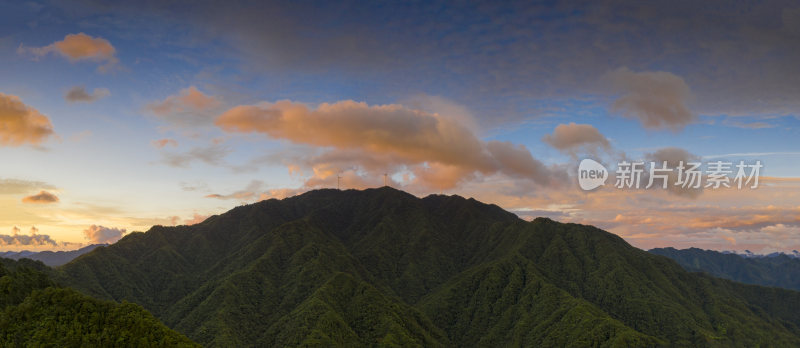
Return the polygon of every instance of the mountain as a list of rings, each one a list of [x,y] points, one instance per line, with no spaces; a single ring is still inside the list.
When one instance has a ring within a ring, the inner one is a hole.
[[[529,223],[496,206],[457,196],[431,195],[423,199],[388,187],[361,191],[318,190],[282,200],[269,200],[236,208],[194,226],[154,227],[145,233],[131,233],[113,245],[97,249],[59,268],[58,280],[99,298],[138,303],[169,326],[206,346],[423,346],[428,347],[473,346],[800,346],[800,292],[746,285],[687,271],[672,260],[630,246],[622,238],[590,226],[558,223],[541,217]]]
[[[713,276],[750,284],[779,287],[796,290],[800,290],[800,259],[793,255],[778,253],[758,256],[750,255],[746,256],[732,253],[727,253],[694,248],[679,250],[672,248],[656,248],[648,251],[654,254],[665,256],[674,260],[686,269],[695,272],[705,272]]]
[[[58,286],[45,273],[49,270],[43,263],[25,259],[18,261],[7,259],[0,259],[0,346],[6,347],[39,346],[78,347],[88,346],[149,347],[193,347],[197,346],[185,337],[163,325],[149,313],[139,306],[128,302],[118,303],[94,299],[71,289]]]
[[[39,252],[25,251],[13,252],[15,251],[0,252],[0,258],[4,258],[17,260],[24,258],[42,262],[46,265],[52,267],[60,266],[67,263],[79,256],[89,252],[100,246],[104,246],[107,244],[94,244],[76,250],[66,251],[43,251]]]

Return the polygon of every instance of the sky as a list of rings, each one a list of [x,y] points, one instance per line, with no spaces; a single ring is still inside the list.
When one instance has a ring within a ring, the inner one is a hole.
[[[618,234],[636,247],[692,247],[765,253],[800,249],[800,62],[800,5],[790,1],[706,1],[468,2],[146,1],[127,4],[98,1],[0,1],[0,172],[0,250],[68,250],[92,243],[112,243],[128,233],[147,230],[154,225],[191,225],[242,204],[287,197],[320,188],[363,189],[388,184],[416,195],[455,194],[498,205],[527,219],[542,215],[558,221],[591,224]],[[641,162],[645,165],[644,184],[649,180],[648,163],[669,169],[667,190],[655,175],[653,188],[616,187],[624,175],[622,162]],[[588,157],[608,169],[606,184],[588,191],[579,188],[578,164]],[[700,163],[701,188],[678,185],[680,163]],[[759,167],[759,185],[736,186],[737,163]],[[708,162],[732,163],[732,172],[722,173],[730,187],[706,186],[713,171]]]

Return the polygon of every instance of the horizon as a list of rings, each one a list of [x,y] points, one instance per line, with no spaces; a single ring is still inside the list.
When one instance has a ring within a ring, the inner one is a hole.
[[[269,198],[261,201],[243,204],[238,205],[225,212],[206,217],[206,219],[228,213],[235,208],[254,205],[267,200],[271,200],[282,201],[293,198],[298,198],[309,193],[321,191],[342,192],[354,191],[359,192],[363,192],[373,190],[390,189],[402,193],[411,195],[418,199],[424,199],[428,197],[434,196],[457,197],[466,200],[474,199],[474,197],[467,197],[461,196],[456,193],[450,194],[430,193],[424,196],[418,196],[403,190],[386,185],[382,186],[359,189],[351,189],[319,188],[303,192],[296,195],[278,198]],[[655,249],[665,249],[686,250],[695,249],[703,251],[713,251],[723,253],[734,253],[740,256],[752,256],[757,257],[768,256],[776,254],[793,255],[795,256],[800,255],[800,251],[796,250],[786,251],[775,251],[767,253],[754,253],[749,250],[719,250],[698,248],[693,246],[688,248],[659,247],[642,250],[649,251]],[[14,250],[0,250],[0,253],[37,253],[45,251],[50,252],[63,252],[76,251],[91,246],[109,246],[114,243],[99,243],[95,244],[83,244],[78,246],[73,249],[62,249],[30,250],[26,249]],[[505,211],[513,214],[522,220],[529,222],[542,218],[561,223],[569,223],[543,216],[536,217],[532,216],[525,218],[516,213],[503,209]],[[190,226],[202,223],[206,220],[192,224],[174,225],[154,225],[146,230],[132,232],[147,233],[151,228],[158,227],[167,227]],[[477,200],[480,204],[491,205],[495,205]],[[126,233],[121,239],[131,233]],[[578,225],[589,226],[595,226],[580,224]]]
[[[670,247],[765,254],[800,250],[800,139],[800,25],[800,6],[777,1],[704,6],[688,3],[499,4],[488,2],[461,4],[294,3],[228,4],[147,2],[135,5],[83,1],[22,3],[0,0],[0,154],[6,163],[0,171],[0,251],[74,250],[91,244],[113,243],[128,234],[155,226],[192,225],[243,204],[295,196],[315,189],[367,189],[387,185],[420,198],[432,194],[457,195],[496,205],[526,220],[544,216],[556,221],[592,225],[615,234],[639,249]],[[699,187],[681,184],[683,164],[699,163]],[[626,180],[626,164],[642,163],[642,187]],[[654,170],[662,165],[669,172],[660,180]],[[714,171],[716,162],[729,165],[728,171]]]

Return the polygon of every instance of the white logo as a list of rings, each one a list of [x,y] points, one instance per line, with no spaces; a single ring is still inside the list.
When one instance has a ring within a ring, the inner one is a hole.
[[[608,172],[603,165],[591,159],[584,159],[579,163],[578,176],[579,185],[582,189],[587,191],[592,190],[604,184],[608,177]]]

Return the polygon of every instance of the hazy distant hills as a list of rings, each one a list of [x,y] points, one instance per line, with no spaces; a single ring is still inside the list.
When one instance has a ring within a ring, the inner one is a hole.
[[[95,299],[71,289],[58,286],[47,276],[48,269],[43,263],[26,259],[18,261],[0,258],[0,346],[5,347],[191,347],[198,346],[182,335],[166,327],[140,306],[127,302],[117,303]]]
[[[777,253],[763,256],[734,254],[694,248],[679,250],[672,248],[659,248],[650,250],[651,253],[666,256],[674,260],[688,270],[705,272],[714,276],[733,280],[744,283],[785,288],[789,289],[800,290],[800,260],[794,253],[789,255]]]
[[[89,252],[100,246],[104,246],[107,244],[94,244],[76,250],[68,251],[43,251],[39,252],[25,251],[16,252],[12,251],[0,252],[0,258],[4,258],[16,260],[24,258],[42,262],[46,265],[51,267],[60,266],[69,262],[81,255]]]
[[[543,218],[529,223],[495,206],[456,196],[431,195],[423,199],[389,188],[360,191],[321,190],[282,200],[271,200],[239,207],[194,226],[154,227],[146,233],[132,233],[113,245],[93,251],[60,268],[59,280],[98,298],[132,301],[146,308],[171,327],[206,346],[231,346],[488,346],[800,346],[800,292],[741,284],[687,271],[672,260],[634,248],[619,237],[590,226],[557,223]]]

